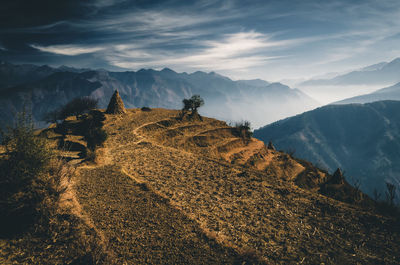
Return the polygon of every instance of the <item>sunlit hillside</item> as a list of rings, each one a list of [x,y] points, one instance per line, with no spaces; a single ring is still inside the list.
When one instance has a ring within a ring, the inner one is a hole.
[[[390,217],[382,216],[376,212],[372,200],[352,188],[344,181],[316,168],[307,162],[293,159],[290,155],[266,148],[262,142],[252,138],[241,137],[236,128],[218,120],[197,116],[181,116],[180,111],[161,109],[130,109],[124,114],[106,114],[103,128],[109,136],[102,147],[97,148],[90,161],[81,154],[86,150],[87,142],[78,134],[81,121],[71,117],[64,122],[64,129],[68,132],[63,139],[63,149],[60,154],[77,170],[66,183],[68,201],[58,205],[79,218],[94,231],[102,252],[110,262],[117,264],[136,264],[140,263],[165,264],[249,264],[257,263],[276,264],[316,263],[337,264],[361,263],[366,264],[386,263],[391,264],[399,262],[399,225]],[[40,132],[58,146],[62,137],[57,126]],[[3,260],[11,261],[19,255],[20,260],[27,260],[23,253],[12,254],[2,251]],[[14,247],[8,249],[20,249],[24,246],[14,242]],[[11,244],[3,239],[2,244]]]

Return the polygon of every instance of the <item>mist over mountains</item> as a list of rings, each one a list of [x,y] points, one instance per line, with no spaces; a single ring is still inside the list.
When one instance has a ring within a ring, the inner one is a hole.
[[[326,104],[347,99],[348,98],[353,98],[365,94],[372,93],[381,88],[391,86],[399,82],[400,82],[400,58],[397,58],[389,62],[383,62],[364,67],[344,74],[337,74],[336,76],[329,78],[320,78],[312,79],[302,82],[297,85],[302,91],[323,103]],[[370,102],[374,100],[356,101],[344,101],[348,103],[359,103]],[[384,96],[379,96],[375,99],[380,100],[393,99]]]
[[[331,85],[386,85],[395,83],[400,82],[400,78],[399,74],[400,68],[400,58],[397,58],[389,62],[383,62],[368,66],[358,70],[354,71],[328,79],[316,79],[308,80],[298,85],[302,86],[308,86]]]
[[[201,112],[205,115],[229,121],[250,120],[253,126],[257,127],[316,107],[318,103],[298,89],[292,89],[280,83],[270,83],[259,79],[234,81],[228,78],[213,72],[207,73],[198,71],[191,74],[185,73],[179,73],[167,68],[160,71],[149,69],[143,69],[136,72],[132,71],[122,72],[111,72],[104,70],[97,70],[77,69],[64,67],[54,68],[47,66],[23,65],[15,65],[7,63],[2,63],[0,69],[1,82],[0,92],[2,122],[11,121],[12,113],[21,110],[24,101],[32,107],[34,118],[39,121],[46,112],[50,111],[66,103],[74,97],[90,96],[99,99],[100,107],[104,108],[113,92],[117,89],[128,108],[148,106],[178,109],[182,107],[182,99],[189,97],[194,94],[200,94],[204,99],[206,103]]]
[[[371,195],[376,187],[383,195],[386,181],[393,183],[400,189],[400,101],[381,101],[365,104],[331,105],[319,108],[269,125],[255,131],[254,135],[265,142],[272,141],[278,149],[296,152],[295,156],[311,161],[317,165],[332,172],[337,168],[341,168],[352,183],[356,180],[360,181],[361,189]]]
[[[400,100],[400,83],[398,83],[392,86],[380,89],[371,93],[354,97],[353,97],[336,102],[335,103],[335,104],[339,104],[360,103],[366,103],[385,100]]]

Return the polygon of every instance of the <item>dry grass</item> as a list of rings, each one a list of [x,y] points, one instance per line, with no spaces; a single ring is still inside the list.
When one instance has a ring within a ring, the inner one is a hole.
[[[327,177],[326,173],[280,152],[266,149],[260,141],[253,139],[246,143],[234,135],[226,123],[208,118],[188,120],[177,120],[178,111],[159,109],[148,111],[133,109],[122,115],[108,115],[104,127],[109,136],[103,148],[96,150],[96,164],[83,163],[73,152],[64,151],[61,155],[68,156],[80,172],[67,186],[73,199],[72,207],[61,207],[75,209],[74,215],[92,232],[101,248],[97,251],[110,258],[109,263],[122,264],[234,264],[265,262],[271,264],[400,264],[400,225],[396,220],[382,216],[355,205],[347,204],[318,194],[318,183]],[[300,182],[307,186],[308,190],[297,187]]]
[[[243,257],[232,249],[220,245],[214,240],[207,237],[197,224],[169,204],[168,200],[154,193],[146,183],[139,183],[125,174],[117,166],[106,166],[93,169],[82,169],[80,182],[77,186],[79,200],[84,207],[84,211],[92,217],[97,228],[104,232],[105,237],[108,241],[112,250],[116,254],[113,263],[118,264],[178,264],[232,264],[236,262],[244,262]],[[255,258],[246,256],[248,264],[252,264],[256,262]]]
[[[40,219],[27,231],[19,235],[0,237],[0,264],[99,264],[107,261],[107,257],[101,246],[96,233],[80,216],[76,214],[76,207],[73,196],[71,196],[69,182],[74,173],[74,168],[67,165],[62,161],[55,159],[52,162],[49,173],[40,177],[52,186],[53,193],[46,194],[44,201],[40,204]]]
[[[239,146],[219,152],[217,147],[233,139],[229,134],[215,134],[221,127],[226,133],[226,125],[221,122],[205,118],[201,121],[175,121],[176,111],[155,109],[151,112],[146,113],[130,110],[126,116],[108,116],[105,128],[112,137],[105,144],[108,164],[117,164],[140,181],[146,183],[157,193],[170,201],[172,205],[197,222],[204,231],[212,232],[218,241],[224,244],[233,246],[237,249],[253,249],[260,253],[271,263],[334,263],[351,263],[360,262],[364,264],[380,262],[395,263],[399,261],[399,250],[398,225],[389,219],[299,188],[294,185],[295,176],[305,168],[289,156],[279,152],[266,150],[260,146],[246,148]],[[248,165],[248,159],[257,154],[261,155],[262,171]],[[210,136],[202,142],[193,142],[194,136]],[[182,132],[174,134],[168,133],[172,130]],[[236,160],[228,159],[236,156]]]

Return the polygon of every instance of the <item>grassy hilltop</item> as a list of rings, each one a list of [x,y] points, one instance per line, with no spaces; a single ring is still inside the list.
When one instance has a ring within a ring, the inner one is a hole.
[[[21,263],[122,264],[318,264],[395,264],[400,262],[400,223],[393,217],[379,214],[372,200],[351,186],[339,175],[333,176],[307,162],[296,159],[288,154],[265,147],[262,142],[241,132],[239,127],[232,127],[221,121],[205,117],[193,116],[180,116],[180,111],[163,109],[129,109],[123,114],[106,114],[101,126],[108,136],[104,143],[95,149],[88,148],[87,137],[82,129],[85,119],[68,118],[63,124],[63,130],[60,134],[60,125],[48,128],[40,133],[52,143],[53,148],[62,147],[57,153],[67,161],[72,173],[61,182],[64,186],[59,203],[55,207],[65,215],[78,219],[69,225],[79,232],[71,232],[75,237],[70,242],[70,253],[74,248],[74,242],[80,242],[82,235],[96,244],[83,244],[86,252],[77,252],[75,257],[68,256],[68,250],[62,247],[64,241],[58,236],[54,242],[33,246],[28,244],[26,237],[0,239],[0,263],[10,263],[17,261]],[[54,257],[39,253],[48,253],[48,249],[58,250],[58,255]],[[58,224],[66,220],[56,219]],[[39,242],[40,237],[33,233]]]

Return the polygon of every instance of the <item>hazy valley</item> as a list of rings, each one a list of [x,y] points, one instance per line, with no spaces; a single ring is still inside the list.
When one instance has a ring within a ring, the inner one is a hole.
[[[368,101],[352,100],[347,100],[347,98],[356,97],[360,95],[377,92],[380,88],[388,87],[400,82],[399,72],[400,70],[400,58],[397,58],[389,62],[383,62],[368,66],[342,74],[334,74],[334,76],[330,78],[322,79],[317,78],[304,81],[295,85],[300,89],[323,104],[328,104],[334,102],[343,100],[343,102],[352,103],[362,103],[383,100],[397,99],[397,97],[391,99],[389,95],[376,96],[373,100]]]
[[[201,111],[205,115],[229,121],[250,120],[255,128],[277,120],[309,110],[319,105],[316,101],[297,89],[292,89],[279,83],[271,83],[261,80],[245,80],[235,81],[215,73],[196,72],[191,74],[183,73],[177,73],[169,69],[164,69],[160,71],[142,69],[136,72],[110,72],[103,70],[82,70],[64,67],[60,68],[53,68],[46,66],[22,65],[22,66],[3,63],[0,68],[0,76],[6,76],[0,89],[1,96],[0,100],[1,104],[0,110],[2,114],[0,119],[4,123],[12,120],[12,113],[21,110],[25,98],[25,103],[32,108],[34,118],[38,121],[42,120],[46,113],[59,107],[76,97],[90,96],[99,100],[100,107],[105,107],[114,90],[118,90],[127,107],[158,107],[178,109],[181,107],[181,100],[193,94],[200,94],[207,103]]]

